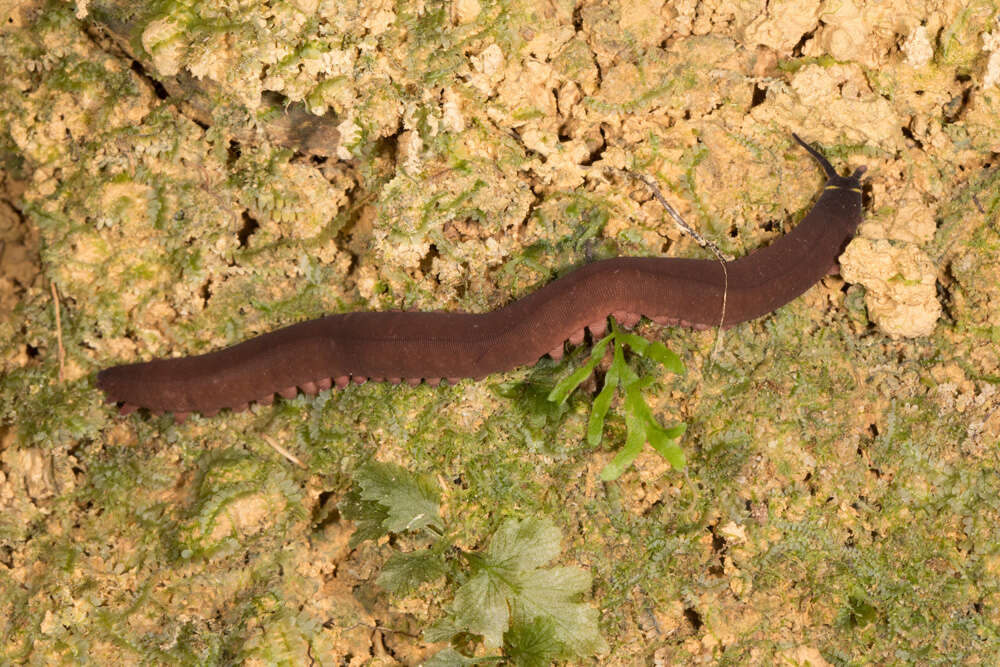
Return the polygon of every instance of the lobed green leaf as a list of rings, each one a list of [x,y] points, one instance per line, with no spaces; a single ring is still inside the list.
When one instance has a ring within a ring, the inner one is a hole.
[[[424,583],[439,578],[446,573],[444,558],[440,553],[426,549],[406,553],[398,552],[392,555],[385,564],[376,581],[379,586],[396,595],[406,595]]]
[[[489,563],[523,570],[540,567],[558,556],[561,550],[561,532],[550,520],[528,518],[522,521],[506,520],[495,533],[486,551],[485,557]]]
[[[529,518],[519,521],[511,518],[502,524],[483,553],[469,558],[475,572],[457,592],[451,610],[450,627],[480,635],[488,648],[500,647],[508,636],[519,642],[516,650],[527,656],[548,654],[553,644],[558,644],[558,656],[565,657],[604,651],[607,647],[598,629],[596,609],[578,601],[579,596],[590,589],[590,574],[576,567],[538,568],[560,554],[561,533],[550,520]],[[544,623],[553,629],[550,635],[531,636],[520,629],[527,625],[539,626]]]
[[[439,493],[432,479],[412,473],[398,465],[371,461],[358,468],[353,475],[355,486],[341,505],[344,517],[361,522],[351,541],[354,545],[364,540],[376,538],[388,532],[398,533],[407,530],[415,530],[440,523],[439,510]]]
[[[388,516],[388,511],[382,505],[364,500],[361,495],[361,489],[355,484],[338,506],[344,518],[355,522],[355,530],[350,539],[349,544],[352,548],[367,540],[376,540],[389,532],[383,527]]]
[[[483,660],[479,658],[471,657],[467,657],[450,647],[440,651],[427,660],[422,663],[424,667],[462,667],[468,665],[482,664]]]
[[[546,667],[558,659],[563,652],[563,647],[556,638],[556,629],[554,621],[550,618],[542,618],[527,622],[520,622],[512,623],[511,627],[504,636],[504,643],[507,655],[520,667]]]

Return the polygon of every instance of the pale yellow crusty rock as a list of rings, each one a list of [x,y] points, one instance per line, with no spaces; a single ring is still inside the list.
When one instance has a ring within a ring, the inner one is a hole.
[[[646,48],[651,48],[663,39],[666,23],[662,14],[664,0],[636,0],[635,2],[621,3],[619,25],[624,33]]]
[[[905,57],[906,63],[914,67],[922,67],[928,64],[933,59],[934,51],[926,26],[921,25],[916,27],[911,31],[902,47]]]
[[[982,49],[990,54],[987,61],[986,72],[983,79],[983,87],[988,88],[994,85],[1000,84],[1000,28],[996,32],[986,33],[982,34],[983,44]]]
[[[831,667],[831,663],[825,660],[821,652],[814,647],[803,645],[796,646],[783,649],[777,656],[778,660],[777,664],[797,667]]]
[[[781,51],[791,50],[804,34],[814,29],[819,16],[820,6],[819,0],[783,0],[770,4],[769,11],[763,12],[744,29],[744,38],[749,43],[766,46]]]
[[[812,64],[803,67],[792,76],[788,86],[777,86],[769,89],[767,102],[752,109],[747,119],[748,125],[766,122],[792,127],[809,124],[813,128],[810,140],[828,144],[836,141],[833,131],[827,136],[816,131],[821,127],[839,128],[838,133],[849,141],[886,147],[894,147],[902,142],[899,127],[905,124],[903,113],[871,88],[863,69],[853,64],[822,66]],[[851,118],[850,125],[844,125],[843,118]]]
[[[933,208],[924,202],[920,193],[912,189],[908,189],[901,194],[888,194],[881,201],[893,201],[895,211],[888,218],[874,217],[861,222],[860,232],[863,237],[870,239],[887,239],[919,244],[927,243],[933,239],[936,229]]]
[[[452,4],[451,13],[453,23],[457,25],[462,25],[470,23],[476,19],[481,11],[481,6],[478,0],[457,0]]]
[[[936,272],[928,256],[914,244],[895,245],[885,240],[873,240],[858,238],[851,242],[840,259],[841,273],[848,282],[861,284],[867,289],[866,302],[870,317],[882,330],[893,338],[925,336],[931,334],[942,309],[936,298]]]
[[[913,0],[886,0],[879,2],[866,2],[862,0],[839,0],[835,2],[824,2],[820,11],[820,26],[803,47],[803,55],[809,57],[830,56],[839,61],[849,61],[867,68],[881,67],[891,62],[898,62],[898,45],[903,40],[904,55],[908,66],[919,67],[926,63],[921,60],[926,54],[930,36],[936,36],[943,26],[946,14],[937,11],[942,3],[927,2],[918,10]]]

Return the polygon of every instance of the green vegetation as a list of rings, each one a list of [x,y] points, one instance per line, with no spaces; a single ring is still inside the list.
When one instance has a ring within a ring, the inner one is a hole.
[[[587,429],[587,440],[590,445],[597,447],[603,437],[605,418],[618,388],[622,392],[626,429],[625,446],[601,472],[601,478],[606,481],[615,480],[630,466],[647,442],[677,470],[685,466],[684,454],[677,442],[686,430],[685,423],[665,428],[656,420],[641,393],[656,379],[651,376],[641,377],[626,364],[624,350],[627,345],[634,354],[657,362],[675,374],[684,373],[682,360],[658,341],[650,341],[637,335],[622,331],[612,317],[612,333],[595,343],[587,361],[554,387],[548,396],[549,400],[561,405],[580,384],[593,373],[597,365],[604,357],[609,343],[613,345],[612,361],[604,376],[603,387],[594,400]]]
[[[596,609],[578,600],[592,589],[590,575],[579,567],[544,567],[560,554],[561,531],[547,518],[504,519],[483,550],[469,552],[458,547],[446,521],[440,516],[439,495],[432,479],[414,475],[398,465],[369,461],[353,474],[354,485],[340,506],[345,517],[356,522],[357,529],[351,540],[352,546],[390,534],[423,534],[429,545],[409,551],[397,551],[386,561],[376,583],[398,597],[410,594],[426,583],[443,577],[455,593],[444,617],[423,633],[430,642],[446,641],[453,645],[435,654],[424,664],[436,666],[494,663],[497,649],[514,664],[534,667],[549,664],[554,660],[588,656],[608,649],[598,630]],[[475,650],[480,641],[486,653]]]

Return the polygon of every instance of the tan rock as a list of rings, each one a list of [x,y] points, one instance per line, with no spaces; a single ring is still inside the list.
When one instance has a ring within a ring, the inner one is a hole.
[[[895,245],[885,240],[859,239],[853,241],[840,258],[841,272],[847,282],[863,284],[867,288],[866,303],[871,319],[886,333],[893,338],[926,336],[932,333],[936,322],[941,313],[941,307],[936,298],[936,272],[928,256],[915,245]]]

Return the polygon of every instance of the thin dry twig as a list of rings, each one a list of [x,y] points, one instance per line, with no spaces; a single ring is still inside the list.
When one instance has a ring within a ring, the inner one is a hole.
[[[296,465],[302,468],[306,468],[305,464],[303,463],[295,456],[290,452],[281,446],[272,438],[266,434],[262,434],[261,438],[280,454]]]
[[[57,340],[58,361],[59,365],[58,378],[60,382],[63,382],[65,375],[65,352],[63,344],[63,340],[61,324],[60,305],[57,289],[54,282],[50,282],[51,290],[54,304]]]
[[[626,174],[643,182],[650,190],[653,195],[683,231],[695,240],[700,246],[708,248],[720,262],[732,261],[732,257],[725,255],[717,245],[704,237],[687,223],[665,198],[656,183],[645,174],[623,170]]]
[[[666,199],[655,182],[644,174],[623,169],[619,170],[638,180],[642,181],[652,193],[654,197],[665,209],[681,230],[695,240],[700,246],[708,248],[716,257],[722,269],[724,281],[720,316],[713,348],[709,357],[709,361],[716,356],[722,337],[722,329],[725,321],[728,293],[728,273],[727,262],[734,258],[723,254],[717,245],[702,236],[684,220]]]

